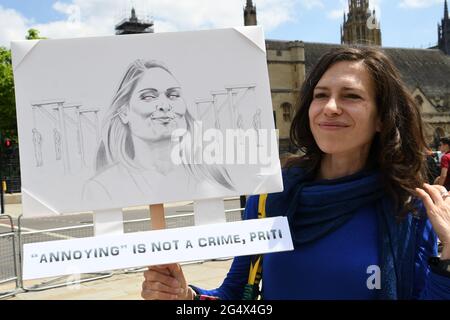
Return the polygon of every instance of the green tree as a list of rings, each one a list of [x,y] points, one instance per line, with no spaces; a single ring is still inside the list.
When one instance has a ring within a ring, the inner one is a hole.
[[[16,132],[16,113],[15,108],[14,85],[12,68],[11,53],[10,51],[3,47],[0,47],[0,131],[4,132],[7,131],[12,131]]]
[[[14,84],[12,64],[11,51],[3,47],[0,47],[0,134],[15,139],[17,130],[16,115],[15,99]],[[27,40],[46,39],[39,36],[39,31],[35,29],[29,29],[25,37]]]
[[[32,28],[27,31],[26,39],[28,40],[32,40],[47,39],[39,36],[39,30],[35,29]]]

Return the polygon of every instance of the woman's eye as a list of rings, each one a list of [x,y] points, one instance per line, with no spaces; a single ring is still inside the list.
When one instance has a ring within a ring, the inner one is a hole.
[[[354,94],[350,94],[346,95],[346,98],[354,100],[359,100],[363,99],[358,95]]]
[[[314,99],[321,99],[326,97],[326,94],[322,93],[319,93],[314,95]]]

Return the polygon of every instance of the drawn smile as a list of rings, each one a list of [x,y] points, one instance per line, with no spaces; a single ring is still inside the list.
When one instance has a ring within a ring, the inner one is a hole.
[[[174,120],[174,117],[164,116],[160,117],[151,117],[151,118],[152,121],[156,121],[161,123],[163,124],[167,124]]]

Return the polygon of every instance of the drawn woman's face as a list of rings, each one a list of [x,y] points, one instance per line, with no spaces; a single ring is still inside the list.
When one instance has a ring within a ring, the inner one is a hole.
[[[121,114],[122,121],[129,124],[133,135],[147,141],[157,141],[171,138],[171,134],[174,130],[179,128],[186,129],[187,126],[185,117],[186,109],[186,104],[182,96],[181,87],[175,78],[165,70],[160,68],[152,68],[147,70],[136,86],[131,96],[128,110]]]

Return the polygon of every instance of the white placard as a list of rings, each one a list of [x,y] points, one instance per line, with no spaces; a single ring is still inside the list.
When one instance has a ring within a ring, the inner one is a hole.
[[[94,236],[107,235],[120,235],[124,233],[123,217],[123,213],[121,209],[110,209],[108,210],[94,211]]]
[[[67,39],[52,39],[37,41],[18,41],[12,43],[23,196],[23,213],[25,217],[34,217],[182,201],[212,199],[282,191],[281,169],[279,161],[263,30],[260,26],[229,29]],[[174,140],[172,134],[179,129],[183,130]],[[179,164],[175,160],[178,156],[188,163]]]
[[[201,200],[194,201],[194,217],[195,225],[197,226],[210,224],[214,224],[225,223],[226,219],[224,203],[224,199],[207,199]]]
[[[220,224],[212,226],[201,226],[133,233],[116,236],[111,235],[98,237],[27,244],[24,245],[24,256],[23,279],[25,280],[79,273],[90,273],[125,268],[164,264],[168,263],[193,261],[236,256],[242,256],[263,253],[269,253],[293,250],[293,246],[290,231],[286,217],[277,217]]]

